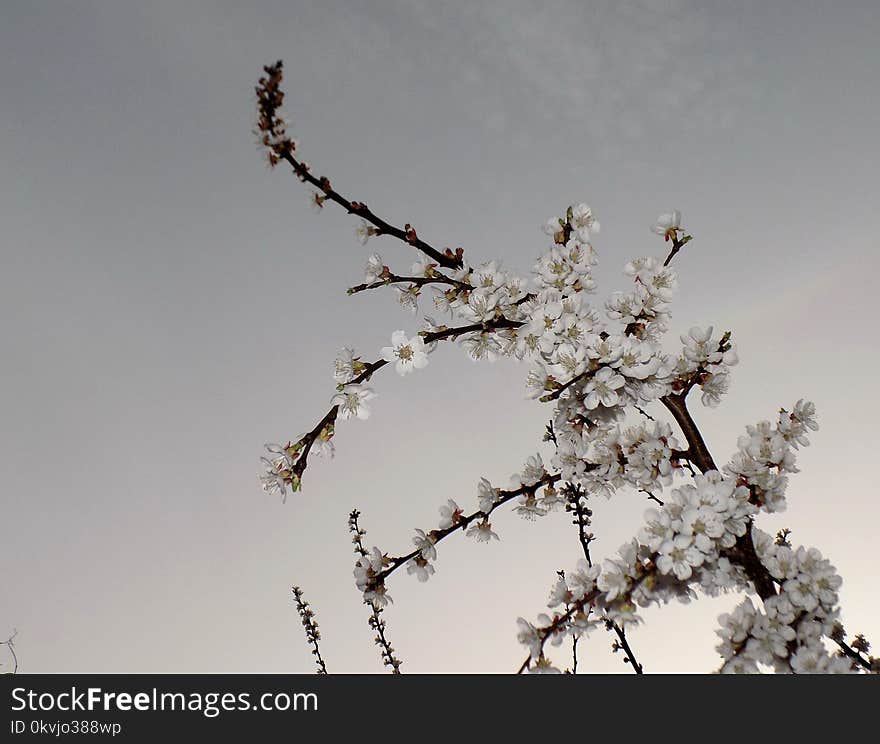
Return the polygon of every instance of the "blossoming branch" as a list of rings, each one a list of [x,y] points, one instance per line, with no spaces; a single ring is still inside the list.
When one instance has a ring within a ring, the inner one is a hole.
[[[393,237],[418,255],[408,270],[393,270],[377,252],[367,256],[363,282],[350,288],[349,294],[388,287],[403,308],[415,314],[428,292],[435,312],[451,319],[444,324],[428,316],[418,330],[394,330],[370,363],[349,347],[336,359],[330,408],[312,429],[282,444],[268,444],[261,481],[265,490],[283,497],[301,489],[309,454],[333,454],[337,420],[367,419],[377,394],[367,383],[386,366],[403,376],[425,369],[441,341],[454,341],[474,360],[514,359],[527,363],[526,394],[551,408],[545,441],[553,451],[531,455],[505,489],[481,477],[476,486],[476,507],[468,512],[451,498],[439,507],[439,523],[416,530],[411,546],[395,555],[364,544],[357,510],[349,516],[356,556],[354,575],[386,666],[399,673],[402,663],[389,643],[382,611],[390,601],[388,582],[399,567],[425,582],[435,573],[439,543],[460,532],[486,544],[499,538],[490,520],[497,509],[510,506],[525,519],[536,520],[556,510],[570,513],[583,557],[572,570],[557,572],[546,611],[534,621],[518,620],[518,638],[527,652],[518,671],[560,672],[562,665],[552,649],[566,642],[572,650],[570,672],[577,671],[577,642],[599,627],[614,633],[614,647],[637,674],[643,671],[625,631],[641,622],[639,608],[735,591],[746,596],[734,611],[719,617],[720,672],[878,672],[880,667],[863,635],[847,643],[838,602],[841,577],[816,548],[791,545],[788,530],[772,537],[756,525],[761,515],[785,510],[789,476],[797,472],[796,454],[818,427],[813,403],[800,399],[768,420],[748,425],[731,460],[719,467],[689,410],[696,389],[703,406],[717,407],[726,393],[738,358],[731,333],[696,325],[667,348],[671,302],[679,282],[671,263],[692,240],[677,210],[661,215],[650,229],[662,239],[663,255],[634,258],[623,267],[629,286],[596,304],[593,270],[598,260],[592,241],[601,228],[589,205],[575,203],[543,225],[549,244],[534,265],[530,281],[515,275],[496,260],[468,262],[462,248],[439,250],[419,237],[412,225],[396,226],[335,190],[327,177],[313,175],[283,117],[282,63],[267,66],[257,88],[257,136],[271,167],[287,164],[301,181],[313,187],[309,200],[318,210],[333,202],[359,219],[355,234],[362,244],[381,236]],[[611,498],[626,488],[644,493],[652,503],[634,537],[603,562],[593,562],[591,497]],[[296,589],[296,604],[320,671],[324,671],[313,614]],[[645,410],[653,405],[665,409],[671,420],[663,421]]]

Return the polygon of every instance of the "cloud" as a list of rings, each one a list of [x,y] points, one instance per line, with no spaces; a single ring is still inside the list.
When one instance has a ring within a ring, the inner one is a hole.
[[[665,126],[676,131],[731,126],[742,108],[755,98],[751,60],[739,43],[738,19],[709,11],[704,4],[681,0],[619,0],[535,2],[528,0],[484,2],[465,6],[422,0],[396,0],[393,23],[406,27],[409,37],[445,49],[440,65],[452,84],[465,90],[471,99],[474,117],[490,129],[516,138],[518,118],[527,117],[539,122],[580,128],[592,141],[591,150],[626,147]],[[425,64],[438,65],[436,54]]]

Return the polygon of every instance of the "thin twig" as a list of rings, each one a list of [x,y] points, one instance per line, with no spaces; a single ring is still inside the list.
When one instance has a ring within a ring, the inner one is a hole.
[[[318,439],[331,440],[335,433],[335,425],[339,410],[339,404],[332,406],[320,421],[296,443],[289,443],[286,448],[295,452],[297,457],[292,468],[284,473],[286,482],[290,483],[294,491],[299,490],[303,474],[306,468],[309,454],[313,446]],[[437,331],[425,331],[419,332],[426,344],[453,339],[471,332],[494,332],[498,330],[517,328],[523,323],[502,317],[492,321],[470,324],[465,326],[451,327],[441,326]],[[370,380],[375,372],[389,364],[387,360],[379,359],[363,365],[363,369],[355,376],[343,385],[359,384]]]
[[[402,661],[395,656],[393,647],[385,634],[386,622],[380,617],[384,609],[376,602],[365,598],[363,602],[371,608],[371,615],[368,621],[369,626],[376,632],[375,643],[380,646],[383,664],[391,668],[393,674],[401,674],[400,669]],[[360,512],[354,509],[349,516],[349,529],[352,534],[356,553],[363,557],[367,555],[362,539],[367,532],[359,527]]]
[[[579,541],[588,566],[593,566],[589,546],[594,539],[593,534],[586,532],[586,528],[591,526],[592,511],[581,501],[586,498],[581,487],[570,487],[569,494],[569,502],[571,510],[575,512],[576,518],[573,522],[578,526]],[[637,661],[633,652],[629,645],[623,628],[606,616],[605,621],[607,630],[613,630],[617,635],[619,640],[612,648],[616,651],[618,647],[623,649],[626,655],[625,661],[631,665],[636,674],[643,674],[643,668]]]
[[[464,530],[474,521],[488,518],[497,508],[519,496],[535,493],[539,488],[556,483],[561,479],[561,474],[547,474],[537,482],[528,486],[522,486],[518,489],[499,491],[494,503],[488,510],[478,510],[468,515],[459,515],[450,526],[442,529],[431,530],[426,533],[434,545],[440,542],[450,535],[460,530]],[[377,586],[382,584],[393,573],[403,565],[420,554],[422,549],[418,548],[408,553],[394,558],[389,558],[390,565],[375,576],[373,583]]]
[[[631,665],[636,674],[643,674],[643,666],[637,662],[636,658],[628,642],[624,629],[614,621],[610,620],[606,620],[609,629],[613,630],[617,636],[618,640],[613,647],[614,651],[621,649],[625,652],[625,662]]]
[[[651,421],[657,421],[653,417],[640,407],[638,406],[634,406],[636,410],[646,418]]]
[[[311,652],[315,657],[316,664],[318,668],[318,674],[327,674],[326,666],[320,652],[319,641],[321,637],[318,625],[314,613],[311,609],[308,602],[304,600],[303,592],[301,588],[293,585],[292,590],[297,610],[301,620],[306,635],[307,641],[311,647]]]
[[[319,204],[327,200],[337,203],[348,212],[356,215],[372,225],[377,235],[390,235],[414,247],[431,258],[443,267],[453,269],[459,268],[463,265],[461,249],[454,253],[447,249],[442,253],[417,236],[415,229],[408,224],[400,228],[379,217],[363,203],[346,198],[333,189],[328,178],[314,176],[310,171],[310,167],[295,156],[296,143],[286,135],[284,121],[279,112],[285,95],[280,86],[282,81],[282,61],[264,67],[265,76],[260,79],[256,89],[258,112],[257,128],[261,134],[261,142],[270,152],[270,165],[274,166],[281,160],[288,162],[300,180],[310,184],[322,192]]]
[[[568,502],[566,509],[574,513],[575,517],[572,521],[578,528],[579,540],[587,565],[593,567],[589,546],[594,539],[594,535],[586,531],[591,524],[592,511],[585,505],[586,494],[581,486],[567,483],[565,490]]]
[[[833,639],[840,649],[843,654],[855,663],[871,673],[880,673],[880,663],[872,657],[866,658],[857,650],[848,644],[841,638],[835,638]]]
[[[12,635],[0,645],[4,645],[8,648],[13,660],[13,671],[10,673],[13,675],[17,674],[19,666],[18,658],[15,652],[14,644],[14,640],[18,634],[17,629],[14,629]]]
[[[419,287],[431,284],[445,284],[464,291],[470,291],[474,288],[466,282],[458,281],[444,275],[436,275],[428,277],[410,277],[397,275],[389,273],[383,279],[368,283],[364,283],[351,287],[347,291],[348,294],[354,294],[369,290],[382,288],[395,284],[409,284]]]
[[[692,239],[692,236],[687,235],[680,239],[675,234],[673,237],[673,245],[671,250],[663,264],[664,267],[668,266],[684,245]]]
[[[664,396],[660,400],[673,416],[681,429],[688,444],[688,459],[703,473],[718,469],[687,407],[686,400],[687,390],[681,393]],[[752,541],[750,522],[748,528],[742,536],[738,538],[734,547],[725,552],[725,555],[742,566],[753,583],[759,596],[763,601],[777,594],[772,577],[758,556]]]
[[[537,629],[539,649],[542,653],[544,646],[549,638],[562,628],[579,612],[591,607],[602,593],[597,587],[569,605],[565,612],[554,616],[548,625]],[[654,553],[647,562],[643,564],[644,572],[632,581],[630,592],[634,590],[650,576],[654,576],[656,572],[655,561],[658,555]],[[532,657],[530,653],[521,664],[517,673],[523,673],[529,668]]]
[[[664,505],[664,502],[653,494],[653,493],[645,489],[640,488],[639,491],[647,495],[648,499],[652,500],[662,506]]]

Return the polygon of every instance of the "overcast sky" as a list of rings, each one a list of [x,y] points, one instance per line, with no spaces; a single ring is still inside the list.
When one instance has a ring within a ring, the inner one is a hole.
[[[464,246],[472,261],[497,257],[524,276],[547,243],[540,224],[572,202],[587,201],[597,212],[600,295],[624,288],[623,263],[664,248],[648,228],[660,212],[680,208],[695,239],[676,260],[681,280],[668,347],[692,324],[732,329],[741,356],[723,406],[694,411],[717,461],[727,461],[743,428],[806,396],[817,403],[821,427],[790,482],[788,513],[760,520],[767,532],[790,527],[796,544],[816,545],[841,571],[844,625],[880,643],[876,564],[877,365],[876,314],[880,5],[875,2],[723,2],[584,0],[565,2],[277,2],[4,2],[0,11],[0,341],[0,484],[0,636],[14,629],[23,672],[310,672],[313,666],[288,594],[299,582],[318,614],[329,671],[381,671],[354,579],[346,515],[358,506],[369,543],[395,554],[408,550],[414,527],[432,528],[447,497],[471,509],[480,475],[502,485],[535,449],[549,409],[525,398],[525,365],[472,363],[452,344],[436,351],[427,370],[404,378],[378,374],[373,418],[338,426],[336,460],[311,462],[302,492],[283,504],[258,489],[261,444],[296,437],[323,416],[333,392],[332,359],[345,343],[372,359],[394,330],[419,327],[388,294],[346,296],[369,253],[354,240],[353,221],[336,209],[313,214],[304,188],[285,170],[267,171],[253,142],[253,86],[264,63],[285,60],[287,103],[305,157],[340,190],[440,246]],[[436,576],[424,586],[402,572],[390,581],[389,634],[408,671],[513,671],[522,659],[514,620],[543,612],[556,569],[572,568],[580,554],[576,534],[563,513],[530,524],[507,512],[492,521],[502,541],[488,546],[455,535],[440,545]],[[740,600],[729,597],[650,610],[630,640],[647,671],[710,671],[717,668],[715,617]],[[609,555],[638,529],[646,502],[641,494],[625,492],[595,507],[596,555]],[[599,632],[581,647],[584,670],[627,671]],[[408,248],[389,239],[372,244],[395,269],[410,266]]]

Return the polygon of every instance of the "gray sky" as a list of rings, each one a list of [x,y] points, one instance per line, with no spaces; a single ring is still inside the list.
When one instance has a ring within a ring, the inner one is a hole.
[[[289,585],[300,582],[318,614],[330,671],[380,671],[354,580],[346,514],[357,505],[370,543],[396,554],[408,548],[413,528],[435,526],[438,506],[450,497],[471,508],[481,474],[502,485],[534,450],[549,409],[525,399],[523,364],[472,364],[456,346],[439,349],[424,372],[404,378],[378,375],[373,419],[338,426],[336,460],[311,464],[303,491],[283,505],[258,490],[261,443],[295,437],[323,416],[333,390],[332,361],[342,344],[353,344],[371,359],[396,328],[417,329],[388,293],[346,298],[344,288],[359,281],[366,251],[353,239],[353,223],[338,210],[311,213],[306,191],[289,173],[266,171],[252,140],[253,85],[264,63],[285,59],[287,107],[306,158],[343,191],[438,245],[464,246],[471,260],[496,257],[524,275],[545,246],[541,222],[573,202],[588,201],[601,219],[599,296],[624,286],[619,270],[628,258],[662,251],[648,227],[660,212],[679,207],[696,239],[677,260],[681,280],[669,343],[692,324],[731,328],[741,355],[731,392],[719,409],[694,411],[717,460],[727,461],[743,428],[804,396],[817,402],[821,426],[789,486],[789,512],[760,522],[767,531],[790,527],[795,543],[818,546],[842,572],[844,624],[880,643],[876,581],[876,371],[877,157],[880,8],[876,2],[426,2],[278,2],[4,2],[0,13],[0,217],[3,225],[0,291],[2,488],[0,634],[15,628],[24,672],[311,672],[311,661],[289,598]],[[529,524],[510,513],[492,520],[502,539],[490,547],[454,536],[440,545],[436,576],[424,586],[404,574],[390,582],[389,633],[408,671],[512,671],[521,660],[514,619],[543,611],[556,570],[575,565],[577,538],[563,513]],[[647,671],[715,669],[715,616],[739,600],[732,597],[649,611],[631,641]],[[645,504],[637,493],[596,505],[597,554],[610,554],[637,529]],[[598,633],[582,648],[583,669],[626,671]],[[390,240],[369,245],[396,267],[408,267],[413,255]]]

